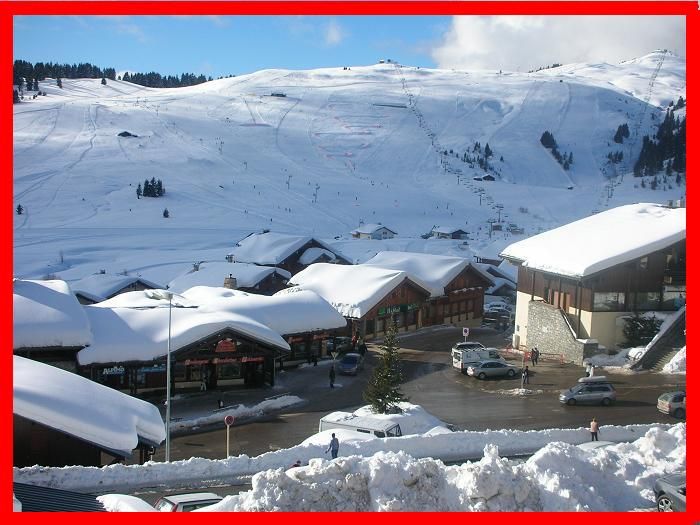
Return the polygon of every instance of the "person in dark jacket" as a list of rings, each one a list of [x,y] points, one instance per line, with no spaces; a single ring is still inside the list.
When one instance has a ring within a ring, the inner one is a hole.
[[[326,451],[327,454],[330,451],[333,459],[337,458],[338,454],[339,446],[339,441],[336,437],[335,433],[332,433],[332,438]]]
[[[333,366],[332,364],[329,373],[330,388],[334,388],[335,374],[334,364]]]

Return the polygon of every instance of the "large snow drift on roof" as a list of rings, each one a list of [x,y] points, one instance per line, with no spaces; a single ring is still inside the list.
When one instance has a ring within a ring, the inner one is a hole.
[[[243,262],[260,264],[265,265],[275,265],[280,263],[302,247],[313,238],[310,237],[298,236],[272,232],[253,234],[238,242],[238,245],[230,252],[236,262]]]
[[[70,283],[71,289],[76,292],[85,292],[89,295],[106,298],[111,296],[125,287],[137,282],[141,282],[151,288],[160,288],[163,286],[139,277],[120,275],[112,275],[99,273],[87,276],[83,278]]]
[[[56,280],[43,281],[13,280],[13,348],[62,347],[81,347],[91,344],[93,339],[88,320],[82,307],[65,282]]]
[[[310,266],[293,276],[289,283],[302,289],[314,291],[327,301],[345,317],[360,318],[364,315],[408,276],[405,272],[374,267],[352,265],[352,266],[318,263]]]
[[[149,361],[165,355],[167,351],[169,324],[169,307],[163,307],[144,309],[122,308],[110,308],[86,306],[85,310],[88,314],[95,338],[94,344],[78,353],[78,360],[81,365],[133,361]],[[289,350],[288,344],[275,332],[268,327],[253,319],[237,313],[224,311],[203,311],[197,308],[173,308],[170,342],[172,352],[224,329],[229,329],[253,339],[284,350]]]
[[[245,263],[211,262],[205,262],[199,265],[199,271],[190,271],[177,277],[169,283],[169,289],[179,293],[195,286],[202,286],[221,287],[224,283],[224,279],[230,275],[235,278],[237,287],[242,288],[253,288],[269,275],[276,272],[286,279],[291,277],[290,273],[278,268]]]
[[[578,278],[590,275],[615,265],[626,262],[664,248],[686,238],[686,208],[667,208],[657,204],[644,203],[623,206],[594,215],[509,245],[502,253],[503,257],[522,261],[523,266],[560,275]]]
[[[445,295],[444,289],[455,277],[469,265],[469,260],[462,258],[420,253],[399,252],[391,251],[381,251],[364,264],[389,269],[405,271],[409,275],[424,284],[433,298]]]
[[[158,408],[150,403],[122,393],[67,371],[18,356],[13,356],[13,410],[15,414],[98,445],[104,448],[130,455],[132,450],[137,447],[140,438],[154,444],[160,444],[165,438],[165,429]]]

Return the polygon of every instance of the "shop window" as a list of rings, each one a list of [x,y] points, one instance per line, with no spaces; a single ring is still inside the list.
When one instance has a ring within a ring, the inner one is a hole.
[[[596,292],[594,295],[594,300],[593,311],[624,311],[626,310],[625,292]]]
[[[237,362],[235,363],[225,363],[217,365],[217,379],[236,379],[241,377],[241,364]]]
[[[663,290],[662,309],[665,310],[677,310],[685,304],[686,293],[685,286],[664,286]]]
[[[653,310],[658,310],[660,307],[660,292],[637,292],[635,299],[636,310],[642,311]]]

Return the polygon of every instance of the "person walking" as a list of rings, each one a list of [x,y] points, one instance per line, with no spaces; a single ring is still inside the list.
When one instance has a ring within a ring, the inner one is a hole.
[[[324,452],[327,453],[330,451],[333,459],[337,458],[338,454],[339,446],[339,441],[336,437],[335,433],[332,433],[332,438],[326,451]]]
[[[335,375],[335,371],[334,366],[332,363],[329,373],[330,388],[334,388]]]
[[[598,441],[599,426],[595,418],[593,418],[590,423],[591,441]]]
[[[538,348],[536,346],[534,349],[534,365],[537,365],[539,360],[540,352]]]
[[[526,365],[522,373],[522,385],[529,384],[529,367],[527,366]]]

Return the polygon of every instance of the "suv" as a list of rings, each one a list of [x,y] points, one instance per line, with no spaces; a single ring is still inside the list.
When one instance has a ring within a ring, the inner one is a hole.
[[[155,507],[156,511],[169,512],[188,512],[217,503],[224,498],[214,493],[200,492],[202,493],[192,493],[163,496],[156,502]]]
[[[452,350],[486,350],[485,346],[478,342],[472,341],[470,342],[457,342],[452,348]]]
[[[676,391],[662,394],[658,399],[657,404],[657,409],[662,413],[671,415],[677,418],[684,418],[686,411],[685,407],[686,405],[686,395],[685,391]]]
[[[585,377],[578,380],[577,384],[567,390],[561,391],[559,401],[563,404],[571,406],[578,404],[601,404],[604,406],[608,406],[616,400],[616,392],[614,386],[609,382],[605,376],[595,376],[591,377]]]

